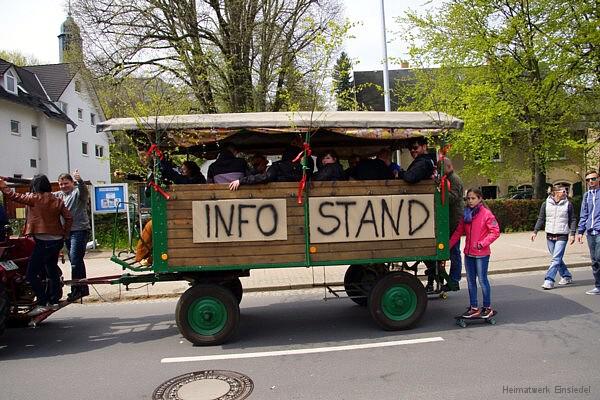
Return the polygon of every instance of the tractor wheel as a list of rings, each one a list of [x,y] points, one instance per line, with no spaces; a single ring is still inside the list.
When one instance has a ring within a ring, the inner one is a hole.
[[[380,278],[376,285],[372,290],[369,297],[369,310],[376,323],[385,330],[399,330],[408,329],[414,326],[420,319],[423,315],[426,309],[428,300],[426,292],[422,284],[416,277],[404,272],[395,272]]]
[[[10,303],[8,293],[4,284],[0,283],[0,336],[4,333],[6,327],[9,314],[10,307]]]
[[[350,265],[347,270],[344,277],[344,287],[347,294],[352,301],[361,306],[367,306],[369,293],[375,285],[379,278],[387,273],[387,267],[383,264],[377,264],[367,265],[357,264],[359,265]]]
[[[230,339],[239,326],[240,315],[239,306],[236,298],[229,289],[213,284],[198,284],[185,291],[178,302],[176,309],[176,323],[182,335],[194,345],[218,345]]]

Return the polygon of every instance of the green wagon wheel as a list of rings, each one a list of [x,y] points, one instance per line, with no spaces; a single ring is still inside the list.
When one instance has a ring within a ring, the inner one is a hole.
[[[235,332],[239,325],[239,306],[237,300],[230,290],[214,284],[199,284],[190,288],[181,296],[176,309],[176,321],[179,329],[183,336],[195,345],[216,345],[227,341]]]
[[[424,313],[427,305],[427,295],[423,286],[417,278],[405,272],[395,272],[381,277],[371,292],[369,299],[369,310],[372,317],[379,326],[386,330],[397,330],[408,329],[415,325],[420,319]]]

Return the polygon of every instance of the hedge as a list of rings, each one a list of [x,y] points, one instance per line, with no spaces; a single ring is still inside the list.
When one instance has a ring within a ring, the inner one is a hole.
[[[486,200],[487,205],[497,218],[502,233],[525,231],[530,231],[534,228],[541,205],[545,200],[536,199],[534,200]],[[576,216],[578,219],[581,202],[581,197],[579,196],[571,199],[574,206]]]

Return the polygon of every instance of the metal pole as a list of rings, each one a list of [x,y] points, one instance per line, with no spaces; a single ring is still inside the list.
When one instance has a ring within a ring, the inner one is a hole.
[[[385,19],[385,11],[384,0],[381,0],[381,20],[383,43],[383,51],[384,67],[383,72],[384,94],[384,101],[385,111],[388,112],[391,110],[390,101],[389,78],[388,67],[387,44],[386,34]]]
[[[95,215],[94,211],[95,203],[95,189],[93,184],[92,187],[92,196],[90,196],[91,206],[91,219],[92,239],[92,247],[95,251],[96,247],[95,226]]]

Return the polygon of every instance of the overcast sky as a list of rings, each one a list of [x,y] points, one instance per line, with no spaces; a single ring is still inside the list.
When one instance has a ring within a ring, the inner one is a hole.
[[[58,63],[58,41],[57,37],[60,32],[60,27],[66,16],[66,0],[0,0],[0,7],[3,17],[0,26],[0,50],[17,50],[23,54],[33,56],[43,63]],[[359,24],[352,33],[355,38],[347,41],[345,45],[345,49],[356,63],[355,70],[382,69],[383,54],[380,5],[380,0],[342,0],[345,5],[346,17],[352,21]],[[387,38],[388,42],[388,57],[401,58],[406,57],[406,48],[397,37],[398,26],[394,22],[395,18],[402,15],[409,8],[419,8],[429,5],[430,1],[424,0],[387,0],[385,4]],[[395,66],[390,63],[390,69]]]

